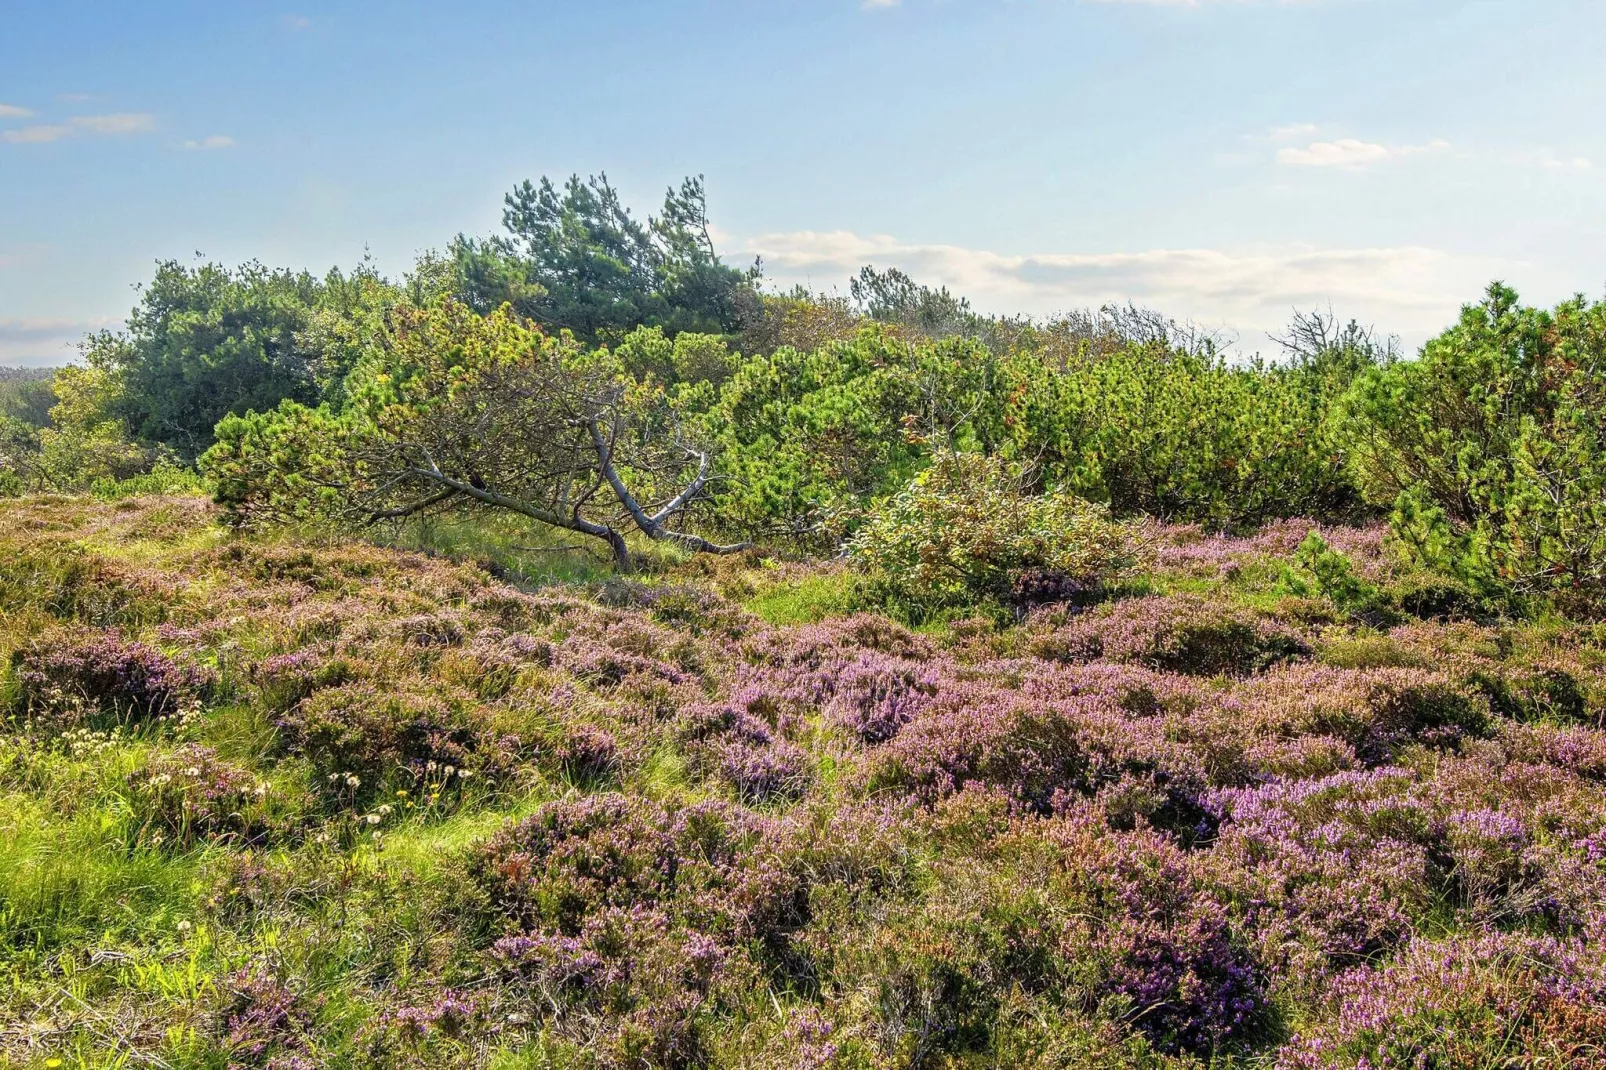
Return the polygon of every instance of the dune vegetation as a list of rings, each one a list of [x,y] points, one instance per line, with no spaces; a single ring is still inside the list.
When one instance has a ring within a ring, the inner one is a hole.
[[[866,268],[845,296],[772,292],[717,257],[696,180],[670,192],[661,216],[637,225],[603,179],[515,189],[501,238],[458,240],[405,278],[162,265],[125,330],[89,338],[81,365],[0,385],[0,1067],[795,1068],[1589,1068],[1606,1063],[1606,304],[1530,308],[1498,283],[1415,357],[1329,315],[1300,316],[1276,360],[1242,359],[1159,315],[1118,308],[1046,322],[980,316],[949,292]]]

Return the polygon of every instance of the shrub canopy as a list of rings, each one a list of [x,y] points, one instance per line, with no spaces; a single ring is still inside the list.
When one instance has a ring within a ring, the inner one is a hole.
[[[1550,312],[1520,305],[1516,292],[1497,283],[1482,302],[1464,309],[1458,324],[1426,345],[1420,359],[1375,369],[1360,377],[1344,401],[1338,422],[1347,428],[1358,482],[1373,502],[1393,507],[1393,529],[1400,542],[1418,560],[1490,592],[1531,593],[1565,591],[1593,603],[1606,594],[1606,302],[1591,305],[1579,297]]]
[[[971,454],[946,453],[875,511],[850,544],[850,554],[892,598],[928,610],[978,601],[1027,602],[1042,594],[1052,601],[1078,591],[1089,591],[1130,569],[1139,555],[1133,529],[1111,522],[1104,508],[1060,492],[1034,496],[1024,490],[1028,481],[1000,459]]]

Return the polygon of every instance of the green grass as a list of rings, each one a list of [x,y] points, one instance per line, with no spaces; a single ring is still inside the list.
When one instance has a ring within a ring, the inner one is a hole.
[[[777,626],[791,626],[814,623],[833,617],[849,614],[861,608],[856,578],[848,572],[829,572],[762,588],[745,602],[745,607],[767,623]]]
[[[615,567],[604,543],[592,537],[555,528],[501,511],[468,517],[424,517],[393,530],[373,532],[372,539],[381,544],[479,564],[523,586],[590,585],[604,582],[615,575]],[[663,569],[684,560],[685,555],[671,546],[639,539],[632,540],[632,549],[647,572]]]

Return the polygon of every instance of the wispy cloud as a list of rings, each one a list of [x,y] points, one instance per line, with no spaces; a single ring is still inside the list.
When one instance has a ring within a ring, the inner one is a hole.
[[[1278,162],[1287,166],[1328,167],[1355,170],[1398,158],[1449,149],[1450,143],[1437,139],[1425,145],[1391,146],[1350,138],[1313,142],[1303,148],[1291,147],[1280,149],[1277,154]]]
[[[867,10],[882,9],[899,6],[902,0],[861,0],[861,7]]]
[[[1590,171],[1594,165],[1588,157],[1559,155],[1549,150],[1516,153],[1509,158],[1520,166],[1532,167],[1550,171]]]
[[[768,234],[748,241],[748,251],[763,257],[768,277],[781,284],[804,283],[820,289],[841,283],[865,263],[902,268],[922,283],[946,285],[988,312],[1045,314],[1131,301],[1158,308],[1167,314],[1236,332],[1247,348],[1257,348],[1264,334],[1285,326],[1293,309],[1329,306],[1400,335],[1414,345],[1451,323],[1460,306],[1509,265],[1412,246],[1328,250],[1301,246],[1240,249],[1163,249],[1135,252],[1010,255],[958,246],[908,244],[886,235],[867,236],[838,231]]]
[[[153,115],[146,113],[117,113],[95,116],[79,116],[68,120],[73,126],[90,133],[108,135],[125,135],[149,132],[155,129],[156,123]]]
[[[76,136],[128,136],[151,132],[156,129],[156,117],[147,113],[115,113],[111,114],[72,117],[64,121],[28,126],[15,129],[0,130],[0,140],[14,144],[33,144],[53,142]]]
[[[26,118],[32,116],[33,112],[29,109],[24,107],[8,104],[0,103],[0,119],[13,118]]]
[[[234,138],[226,135],[213,135],[200,139],[187,140],[182,143],[182,147],[187,150],[217,150],[233,147],[236,143]]]
[[[305,16],[304,15],[285,15],[282,20],[283,24],[289,29],[293,31],[299,31],[308,29],[311,25],[311,19]]]
[[[1280,141],[1314,135],[1319,129],[1317,124],[1307,122],[1286,124],[1274,127],[1266,135],[1269,140]]]
[[[17,129],[0,130],[0,140],[13,144],[34,144],[56,141],[71,136],[74,132],[73,127],[57,124],[30,126]]]
[[[88,332],[116,325],[119,321],[108,319],[79,320],[34,318],[0,319],[0,366],[56,366],[68,363],[76,355],[76,345]]]

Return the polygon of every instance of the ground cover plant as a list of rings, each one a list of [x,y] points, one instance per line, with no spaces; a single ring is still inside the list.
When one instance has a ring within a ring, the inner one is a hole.
[[[780,560],[767,551],[660,561],[642,576],[534,587],[470,561],[344,539],[233,530],[201,496],[23,497],[2,505],[4,713],[0,760],[0,1063],[27,1066],[1163,1067],[1602,1066],[1606,998],[1606,636],[1588,622],[1487,617],[1422,598],[1421,567],[1391,549],[1386,529],[1283,520],[1244,535],[1148,524],[1139,569],[1086,595],[912,629],[875,610],[879,595],[846,564]],[[775,593],[824,586],[841,594],[788,600]]]

